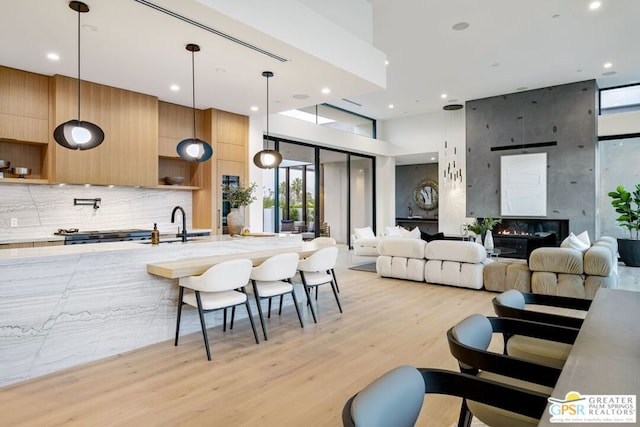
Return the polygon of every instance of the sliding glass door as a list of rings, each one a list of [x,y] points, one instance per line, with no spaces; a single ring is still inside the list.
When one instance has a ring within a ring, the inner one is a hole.
[[[320,236],[329,236],[344,244],[350,244],[350,237],[356,227],[370,226],[375,230],[375,158],[341,151],[328,149],[298,142],[278,140],[276,146],[283,157],[283,161],[277,170],[263,170],[263,181],[264,215],[263,219],[264,231],[283,233],[302,233],[302,238],[307,240]]]

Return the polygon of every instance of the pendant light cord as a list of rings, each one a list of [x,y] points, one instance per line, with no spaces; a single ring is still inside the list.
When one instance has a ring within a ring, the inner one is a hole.
[[[267,136],[267,149],[269,145],[269,77],[268,75],[266,79],[267,81],[267,107],[266,105],[267,123],[266,130]]]
[[[191,51],[192,55],[192,95],[193,117],[193,133],[194,137],[193,138],[195,143],[196,137],[196,119],[195,98],[195,73],[194,52],[193,50]]]
[[[80,7],[78,7],[78,18],[77,33],[78,41],[77,45],[78,59],[78,71],[77,91],[78,103],[77,101],[78,109],[77,115],[78,117],[78,123],[81,120],[80,113],[81,86],[80,62],[81,62],[80,58],[81,52],[80,54],[81,49],[80,42],[80,16],[81,14]]]

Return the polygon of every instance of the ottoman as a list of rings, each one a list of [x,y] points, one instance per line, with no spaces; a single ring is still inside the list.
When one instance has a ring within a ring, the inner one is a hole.
[[[525,261],[497,261],[486,265],[483,272],[484,288],[489,291],[501,292],[512,289],[527,293],[531,293],[531,273]]]

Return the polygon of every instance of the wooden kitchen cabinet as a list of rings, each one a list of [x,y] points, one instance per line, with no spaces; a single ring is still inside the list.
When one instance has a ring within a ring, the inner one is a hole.
[[[43,75],[28,72],[11,68],[0,66],[0,140],[39,143],[44,144],[48,143],[48,120],[49,116],[48,93],[48,77]]]
[[[182,140],[193,137],[193,112],[192,108],[165,102],[159,100],[158,105],[158,180],[158,185],[165,185],[164,177],[171,176],[181,176],[186,178],[183,186],[169,186],[178,189],[198,189],[198,164],[181,159],[177,153],[176,146]],[[196,137],[211,143],[204,135],[204,111],[196,109]]]
[[[8,169],[3,171],[4,178],[0,182],[29,183],[38,183],[46,178],[46,168],[44,164],[46,158],[48,137],[48,77],[43,75],[23,71],[11,68],[0,66],[0,159],[11,161],[11,167],[27,167],[31,169],[31,173],[24,179],[19,179]]]
[[[52,142],[50,149],[49,164],[51,172],[49,178],[53,182],[83,184],[156,186],[158,177],[158,101],[156,97],[84,81],[81,84],[81,120],[89,121],[101,127],[105,134],[105,141],[99,146],[87,151],[69,150]],[[77,79],[56,75],[51,78],[51,104],[50,129],[51,135],[56,126],[71,119],[77,118]]]

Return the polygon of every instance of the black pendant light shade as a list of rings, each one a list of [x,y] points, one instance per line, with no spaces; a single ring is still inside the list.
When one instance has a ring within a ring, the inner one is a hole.
[[[78,66],[77,89],[77,104],[78,106],[77,119],[73,119],[61,124],[55,128],[53,136],[55,141],[61,146],[69,149],[78,150],[86,150],[94,148],[101,144],[104,140],[105,135],[102,129],[94,123],[80,120],[80,85],[81,81],[80,72],[80,14],[89,12],[89,7],[84,3],[77,1],[71,1],[68,6],[78,13]]]
[[[270,71],[264,71],[261,75],[267,79],[267,106],[266,110],[267,120],[267,124],[266,135],[264,141],[264,149],[255,154],[253,161],[256,166],[263,169],[270,169],[278,167],[282,161],[282,156],[277,150],[268,148],[269,140],[269,78],[275,75]]]
[[[194,53],[200,51],[200,47],[196,44],[187,44],[186,49],[191,52],[192,58],[192,98],[193,120],[193,137],[185,139],[179,142],[176,148],[178,155],[183,159],[190,162],[204,162],[210,159],[213,154],[213,149],[206,141],[198,139],[196,136],[196,120],[195,97],[195,78]]]
[[[213,153],[212,147],[205,141],[195,138],[188,138],[179,142],[176,148],[179,156],[186,161],[195,162],[203,162],[208,160],[212,157]]]
[[[86,150],[94,148],[102,143],[105,136],[103,130],[98,126],[92,123],[73,119],[60,125],[55,128],[53,136],[55,141],[60,145],[68,149],[81,150]]]

